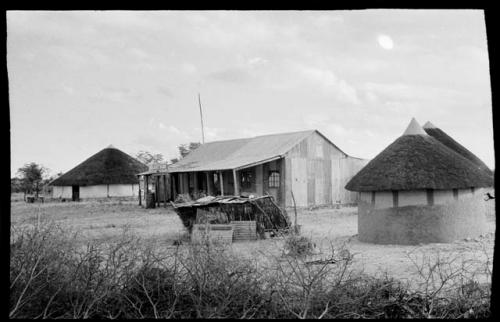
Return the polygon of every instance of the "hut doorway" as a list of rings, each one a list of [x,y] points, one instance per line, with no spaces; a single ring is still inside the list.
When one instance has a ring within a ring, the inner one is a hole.
[[[72,200],[75,201],[79,201],[79,186],[74,186],[76,185],[72,186]]]

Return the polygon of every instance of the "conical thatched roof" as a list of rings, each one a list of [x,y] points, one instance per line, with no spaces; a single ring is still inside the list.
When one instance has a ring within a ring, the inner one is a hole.
[[[106,184],[127,184],[138,183],[138,179],[136,175],[141,172],[148,170],[147,166],[125,153],[113,147],[109,147],[100,151],[50,183],[50,185],[57,186],[64,186],[77,185],[82,186]]]
[[[475,166],[472,162],[451,150],[436,139],[426,133],[414,134],[420,132],[415,126],[416,121],[412,120],[405,134],[401,136],[375,157],[348,182],[345,188],[352,191],[378,191],[401,190],[430,189],[448,189],[492,186],[492,178]]]
[[[475,155],[443,131],[439,128],[438,128],[430,122],[427,122],[423,127],[426,133],[431,136],[440,141],[440,142],[464,157],[473,162],[476,166],[485,171],[488,175],[493,176],[493,172],[488,167],[488,166]]]

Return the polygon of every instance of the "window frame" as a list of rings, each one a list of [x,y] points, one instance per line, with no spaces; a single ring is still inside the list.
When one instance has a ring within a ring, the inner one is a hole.
[[[268,173],[268,188],[280,188],[281,184],[281,175],[280,171],[276,170],[270,170]]]

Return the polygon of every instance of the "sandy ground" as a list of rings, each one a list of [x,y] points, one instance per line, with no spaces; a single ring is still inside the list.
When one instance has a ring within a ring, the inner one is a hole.
[[[424,262],[427,257],[438,256],[448,261],[455,260],[454,265],[471,264],[472,269],[481,270],[492,265],[495,226],[494,209],[489,214],[489,229],[483,236],[464,240],[459,240],[452,243],[441,243],[412,246],[392,245],[378,245],[359,242],[357,238],[357,207],[334,209],[298,210],[298,222],[302,227],[302,235],[310,237],[317,246],[317,258],[327,257],[331,245],[338,248],[344,245],[354,256],[353,267],[370,275],[387,274],[401,280],[413,281],[416,276],[416,265],[411,258],[418,264]],[[44,203],[28,204],[21,201],[12,201],[11,206],[11,221],[13,226],[36,223],[38,216],[43,220],[49,220],[61,224],[78,233],[81,241],[93,240],[106,241],[120,236],[125,230],[145,240],[149,240],[168,247],[185,232],[180,220],[174,211],[170,208],[145,209],[138,206],[136,201],[108,201],[104,202],[92,201],[73,203],[48,202]],[[257,241],[232,243],[231,247],[233,252],[246,256],[264,258],[265,254],[280,255],[283,251],[283,240],[278,238]],[[293,217],[293,211],[289,211],[289,215]]]

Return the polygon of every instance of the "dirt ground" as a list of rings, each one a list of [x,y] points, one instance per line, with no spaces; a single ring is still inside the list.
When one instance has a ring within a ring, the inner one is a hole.
[[[484,235],[450,243],[437,243],[413,246],[391,245],[378,245],[360,242],[357,238],[357,207],[349,207],[338,209],[327,208],[312,210],[298,210],[298,224],[302,226],[302,235],[310,237],[316,245],[317,258],[328,256],[331,245],[338,248],[344,245],[354,256],[353,267],[370,275],[387,274],[401,280],[415,280],[416,266],[411,257],[418,263],[423,263],[427,257],[431,256],[457,260],[454,263],[472,263],[475,269],[483,269],[491,266],[493,255],[495,224],[494,208],[490,209],[488,217],[489,229]],[[17,200],[11,202],[11,222],[13,226],[36,223],[38,219],[53,221],[79,233],[80,241],[98,240],[103,242],[117,238],[126,231],[146,240],[168,247],[185,233],[184,227],[175,212],[170,208],[144,209],[137,205],[137,201],[85,201],[76,203],[70,202],[52,202],[29,204]],[[247,256],[262,257],[266,254],[281,254],[283,247],[283,240],[279,238],[233,243],[231,247],[233,252]],[[287,213],[293,218],[293,209]]]

